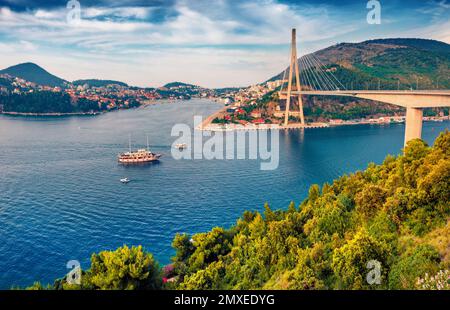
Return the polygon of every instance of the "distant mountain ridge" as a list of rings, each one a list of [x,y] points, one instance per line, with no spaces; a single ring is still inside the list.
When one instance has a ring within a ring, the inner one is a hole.
[[[163,87],[171,89],[170,88],[182,87],[189,88],[201,88],[201,87],[196,85],[180,82],[172,82],[164,85]]]
[[[0,74],[6,74],[26,80],[40,85],[51,86],[53,87],[58,86],[63,86],[67,81],[56,76],[50,73],[41,67],[33,63],[28,62],[12,66],[7,68],[0,71]]]
[[[112,80],[91,79],[79,79],[81,80],[76,80],[72,82],[72,84],[77,85],[84,85],[86,84],[92,87],[104,87],[108,85],[118,85],[126,87],[130,86],[128,84],[123,82]]]
[[[50,73],[35,63],[28,62],[15,65],[2,70],[0,70],[0,74],[7,74],[13,77],[17,77],[40,85],[53,87],[57,86],[61,87],[66,84],[81,85],[87,84],[91,87],[104,87],[110,85],[118,85],[126,87],[132,87],[124,82],[115,80],[93,79],[81,79],[70,82],[56,76]],[[173,88],[200,89],[207,89],[200,86],[181,82],[172,82],[162,86],[169,89]],[[147,89],[154,89],[149,87]]]
[[[450,53],[450,44],[443,42],[435,40],[427,39],[405,38],[395,38],[391,39],[379,39],[369,40],[362,43],[387,44],[398,45],[402,46],[413,47],[418,49],[427,50],[434,52],[439,52]]]

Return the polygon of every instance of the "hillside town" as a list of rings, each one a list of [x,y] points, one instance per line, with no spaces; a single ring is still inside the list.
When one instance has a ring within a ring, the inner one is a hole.
[[[206,120],[202,125],[200,129],[214,131],[233,130],[282,128],[285,112],[285,102],[279,99],[278,93],[281,87],[287,81],[279,80],[275,80],[241,89],[237,91],[225,94],[221,99],[225,107]],[[347,125],[405,123],[405,112],[403,108],[380,103],[368,103],[375,108],[365,113],[360,113],[360,117],[351,117],[349,112],[347,116],[345,110],[338,113],[325,113],[313,115],[306,115],[308,123],[307,127],[314,128]],[[424,116],[423,121],[439,121],[449,120],[449,113],[448,109],[429,109]],[[331,110],[326,103],[326,99],[319,100],[305,96],[304,103],[310,111],[315,110],[308,105],[316,105],[325,112]],[[290,113],[289,119],[293,121],[299,121],[298,116],[299,112],[294,109]],[[348,105],[364,103],[364,100],[354,100]],[[288,128],[297,128],[296,124],[292,124]],[[342,118],[332,116],[345,114]]]
[[[76,83],[67,83],[63,86],[46,86],[31,82],[24,79],[5,74],[0,74],[0,96],[33,94],[41,92],[49,92],[59,94],[66,94],[70,96],[71,102],[75,105],[81,100],[85,100],[96,103],[99,107],[90,112],[101,111],[106,111],[118,109],[125,109],[142,105],[152,104],[157,100],[165,99],[170,100],[187,100],[191,98],[215,98],[215,92],[208,89],[193,85],[176,82],[177,83],[171,83],[159,88],[147,88],[131,87],[123,83],[111,84],[107,84],[100,86],[93,86],[87,83],[82,84]],[[2,103],[0,97],[0,112],[5,113]]]

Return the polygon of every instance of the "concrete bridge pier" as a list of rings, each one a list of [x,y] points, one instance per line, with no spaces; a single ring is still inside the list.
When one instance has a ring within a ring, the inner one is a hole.
[[[421,138],[422,129],[423,115],[423,110],[420,108],[413,108],[409,107],[407,108],[405,125],[406,125],[405,131],[405,135],[404,144],[406,147],[407,142],[414,139],[419,138]]]

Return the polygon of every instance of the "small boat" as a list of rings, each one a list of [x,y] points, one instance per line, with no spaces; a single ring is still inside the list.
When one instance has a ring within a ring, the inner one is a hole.
[[[127,178],[123,178],[119,180],[121,181],[119,182],[124,183],[128,183],[131,181]]]
[[[174,147],[180,150],[186,149],[187,148],[187,144],[185,143],[177,143],[179,144],[175,144]]]

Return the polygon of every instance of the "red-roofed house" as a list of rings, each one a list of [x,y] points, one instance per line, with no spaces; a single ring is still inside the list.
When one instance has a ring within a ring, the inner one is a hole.
[[[257,124],[263,124],[265,123],[264,119],[260,118],[259,118],[252,120],[252,123]]]

